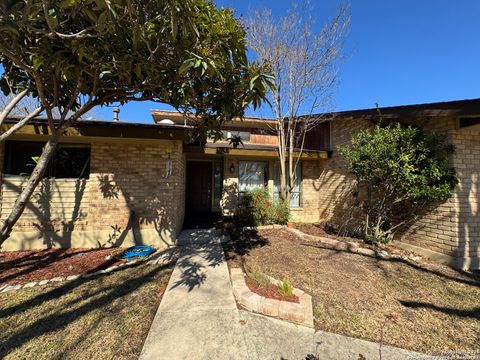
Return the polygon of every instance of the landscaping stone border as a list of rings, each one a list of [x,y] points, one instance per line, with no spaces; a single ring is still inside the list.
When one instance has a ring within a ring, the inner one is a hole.
[[[240,305],[247,310],[269,316],[275,317],[293,322],[308,327],[313,328],[313,316],[312,297],[301,290],[294,288],[293,292],[299,299],[299,303],[284,301],[263,297],[251,291],[246,284],[245,279],[245,275],[241,268],[231,268],[230,273],[234,295]],[[278,286],[281,281],[268,277],[273,284]]]
[[[10,285],[8,284],[0,285],[0,293],[4,293],[37,286],[43,286],[49,284],[72,281],[80,279],[89,279],[98,276],[121,270],[125,268],[144,263],[151,265],[166,265],[174,261],[178,258],[178,253],[174,248],[173,254],[169,254],[168,250],[162,252],[154,253],[144,259],[133,260],[128,262],[117,265],[114,265],[105,269],[91,273],[71,275],[64,277],[57,277],[42,280],[32,281],[22,284]]]
[[[306,234],[302,232],[297,229],[293,228],[283,227],[287,230],[291,232],[300,238],[306,240],[314,241],[321,244],[326,246],[326,248],[345,251],[371,257],[374,257],[386,260],[401,260],[418,262],[422,258],[419,256],[410,256],[408,257],[397,254],[390,254],[384,250],[379,250],[379,251],[367,248],[362,248],[357,242],[344,240],[336,240],[336,239]]]

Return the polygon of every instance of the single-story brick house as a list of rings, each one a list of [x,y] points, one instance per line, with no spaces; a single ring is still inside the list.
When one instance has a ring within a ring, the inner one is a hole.
[[[159,247],[170,246],[184,225],[207,214],[233,215],[241,192],[257,187],[267,187],[275,198],[278,194],[278,157],[276,153],[276,135],[272,132],[270,120],[254,118],[231,122],[224,127],[225,138],[235,135],[242,137],[244,145],[235,149],[227,142],[208,142],[203,147],[191,142],[188,135],[189,126],[178,112],[152,111],[154,124],[83,120],[67,131],[45,177],[2,249],[9,250],[55,247],[91,247],[113,245],[149,244]],[[457,149],[452,160],[460,179],[454,195],[433,213],[427,215],[397,239],[399,245],[462,268],[479,268],[480,222],[478,218],[480,158],[480,99],[382,108],[383,118],[390,121],[413,122],[428,130],[444,132]],[[338,223],[346,221],[353,178],[348,174],[336,149],[338,145],[348,144],[353,133],[372,125],[377,113],[375,109],[331,113],[323,123],[308,133],[291,205],[293,221]],[[3,172],[1,180],[1,218],[7,216],[32,165],[32,157],[38,155],[49,131],[44,120],[38,118],[6,141],[0,151]],[[12,120],[3,126],[11,126]]]

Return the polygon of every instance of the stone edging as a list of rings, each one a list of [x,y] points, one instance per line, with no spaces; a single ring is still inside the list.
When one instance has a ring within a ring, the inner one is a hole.
[[[313,315],[312,300],[311,296],[298,289],[294,288],[293,292],[299,299],[299,303],[290,302],[267,298],[259,295],[251,291],[247,286],[245,280],[245,276],[241,268],[230,268],[230,274],[233,288],[233,292],[236,299],[241,306],[250,311],[290,321],[308,327],[313,328]],[[277,285],[281,282],[270,277],[269,277],[273,284]]]
[[[165,251],[160,253],[154,253],[144,259],[138,260],[134,260],[124,263],[118,265],[114,265],[105,269],[91,273],[71,275],[64,277],[59,276],[54,278],[35,281],[28,282],[23,284],[11,285],[5,284],[0,286],[0,293],[4,293],[37,286],[42,286],[50,284],[73,281],[81,279],[87,279],[98,276],[121,270],[125,268],[144,263],[151,265],[157,264],[162,265],[166,264],[168,260],[168,255]]]
[[[419,256],[410,256],[408,257],[396,254],[390,254],[384,250],[377,251],[372,249],[367,248],[363,248],[356,242],[344,240],[338,240],[331,238],[310,235],[302,232],[297,229],[293,228],[283,227],[287,230],[291,232],[302,239],[307,240],[312,240],[324,245],[328,248],[345,251],[371,257],[375,257],[380,258],[385,260],[389,260],[393,259],[411,261],[417,262],[422,258]]]

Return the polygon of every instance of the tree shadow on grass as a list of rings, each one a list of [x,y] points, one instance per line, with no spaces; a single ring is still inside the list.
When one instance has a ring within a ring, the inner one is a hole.
[[[472,286],[480,287],[480,275],[459,270],[450,269],[455,272],[460,276],[453,276],[434,269],[428,268],[428,267],[410,260],[402,258],[397,258],[383,259],[376,257],[369,256],[364,254],[352,253],[352,254],[365,257],[371,258],[377,260],[377,265],[383,262],[400,263],[408,266],[416,270],[433,275],[437,276],[444,279]],[[314,244],[310,243],[303,243],[300,245],[316,248],[330,250],[337,253],[343,253],[341,252],[351,253],[349,250],[336,248],[329,245],[322,244],[318,243]]]
[[[13,260],[4,262],[0,262],[0,285],[4,282],[33,272],[40,269],[45,268],[56,262],[78,255],[80,252],[70,252],[66,249],[46,249],[39,252],[33,252],[30,254],[17,260]],[[1,274],[2,268],[7,269],[13,267],[25,267],[24,269],[4,276]],[[84,249],[80,253],[88,253],[97,249]]]
[[[158,266],[140,276],[134,277],[114,285],[105,287],[98,291],[86,294],[81,294],[83,301],[85,295],[92,300],[78,308],[72,309],[63,305],[63,310],[37,319],[25,327],[6,338],[0,345],[0,358],[6,356],[11,350],[22,346],[31,340],[44,335],[64,328],[86,314],[110,304],[113,300],[123,297],[138,289],[151,280],[160,272],[168,266]],[[0,319],[19,312],[28,310],[50,300],[57,299],[67,294],[76,288],[82,283],[90,280],[76,280],[37,296],[36,297],[21,304],[5,309],[0,312]],[[100,293],[106,293],[97,298],[92,298]]]
[[[446,307],[442,307],[432,304],[423,302],[407,301],[400,300],[399,302],[404,306],[409,308],[418,309],[427,309],[435,311],[445,313],[443,314],[454,316],[480,320],[480,307],[474,308],[470,310],[452,308]]]

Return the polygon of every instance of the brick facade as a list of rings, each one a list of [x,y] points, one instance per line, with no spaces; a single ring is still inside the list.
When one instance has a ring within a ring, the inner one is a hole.
[[[89,247],[115,245],[126,246],[141,244],[164,247],[172,243],[182,226],[184,213],[185,160],[181,141],[159,140],[105,140],[91,142],[91,170],[89,179],[47,179],[42,181],[12,232],[11,238],[4,243],[3,250],[10,250],[49,247]],[[2,218],[7,216],[21,188],[22,180],[18,178],[5,177],[2,182]],[[173,175],[165,178],[166,163],[169,158],[173,163]]]
[[[4,251],[51,246],[64,247],[89,247],[109,245],[151,244],[162,247],[172,243],[182,226],[185,210],[185,173],[186,157],[181,140],[145,140],[104,138],[88,139],[91,145],[91,172],[88,180],[67,179],[43,180],[14,229],[11,237],[3,246]],[[399,243],[430,250],[451,258],[453,266],[479,268],[479,251],[480,225],[478,219],[480,151],[480,130],[458,129],[455,118],[437,117],[414,121],[427,130],[445,133],[457,149],[452,160],[459,179],[454,196],[398,237]],[[343,161],[337,150],[339,145],[348,145],[353,134],[372,125],[367,119],[339,118],[331,122],[332,157],[325,159],[307,159],[302,162],[302,208],[292,210],[292,221],[330,223],[345,229],[359,229],[362,218],[353,195],[355,180],[347,171]],[[211,160],[223,160],[224,170],[223,194],[220,206],[225,215],[233,215],[238,199],[238,165],[241,160],[267,161],[269,170],[268,188],[273,192],[273,173],[275,157],[211,155]],[[7,177],[2,178],[1,217],[7,216],[22,186],[22,179]],[[173,163],[173,176],[165,178],[166,162],[170,159]],[[235,172],[230,171],[232,164]]]
[[[480,223],[478,218],[479,190],[480,150],[480,132],[467,129],[457,129],[456,118],[435,118],[415,122],[428,131],[435,131],[446,134],[450,142],[454,144],[456,151],[452,159],[459,181],[453,197],[442,204],[433,212],[426,215],[395,240],[449,256],[450,265],[463,268],[479,268]],[[303,210],[292,212],[296,221],[328,223],[351,230],[359,230],[359,215],[352,192],[355,183],[353,177],[346,171],[344,163],[338,153],[337,146],[348,144],[353,134],[372,125],[369,121],[354,119],[340,119],[332,122],[332,140],[334,149],[332,159],[303,163],[303,179],[302,190],[304,195]]]

